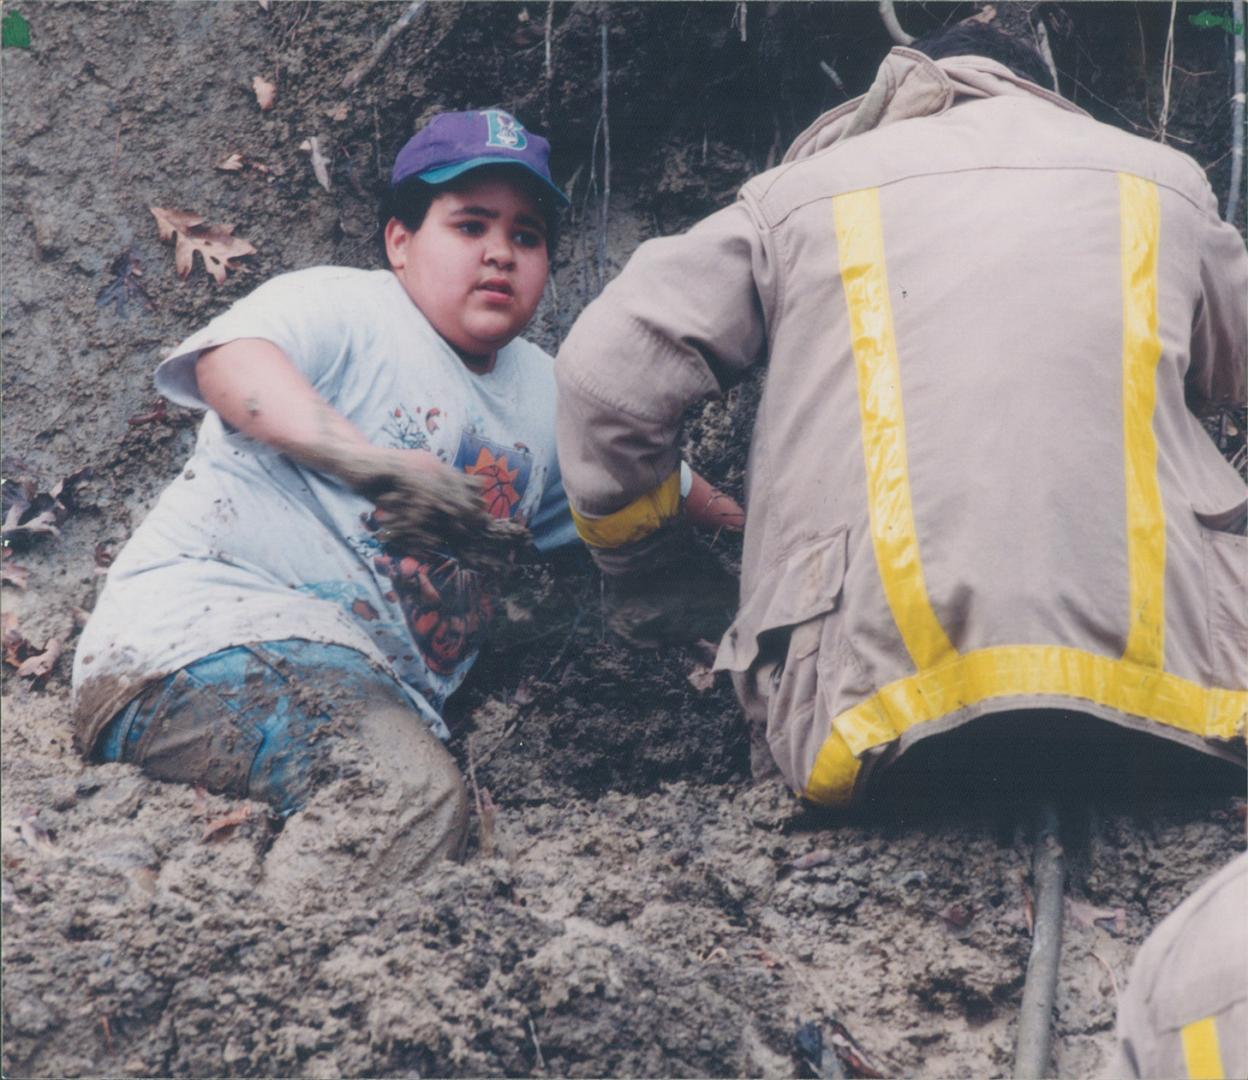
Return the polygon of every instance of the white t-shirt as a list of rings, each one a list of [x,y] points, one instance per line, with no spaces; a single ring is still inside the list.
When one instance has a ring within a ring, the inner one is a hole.
[[[193,455],[115,560],[75,654],[73,684],[78,697],[97,679],[115,702],[118,684],[138,692],[146,682],[229,646],[293,638],[338,644],[360,651],[400,681],[434,732],[446,738],[441,709],[475,660],[494,602],[475,574],[444,553],[418,553],[400,569],[386,556],[369,523],[371,504],[339,483],[225,427],[213,411],[204,418]],[[577,539],[559,477],[554,438],[555,390],[550,356],[520,338],[501,349],[489,374],[473,374],[434,330],[390,271],[320,267],[279,276],[255,290],[178,347],[156,370],[156,386],[171,402],[203,409],[193,369],[201,351],[241,338],[263,338],[279,346],[322,396],[380,447],[426,449],[451,466],[486,477],[490,512],[527,521],[538,549],[547,550]]]

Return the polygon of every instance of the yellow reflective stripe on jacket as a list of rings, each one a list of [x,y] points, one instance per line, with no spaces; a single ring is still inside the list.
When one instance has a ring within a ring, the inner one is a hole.
[[[856,364],[871,531],[879,574],[896,626],[918,671],[933,666],[956,652],[932,609],[921,565],[910,492],[899,364],[888,290],[878,190],[868,189],[835,197],[832,202],[838,247],[840,273],[848,308],[852,348]]]
[[[1124,657],[1134,663],[1161,668],[1164,654],[1164,603],[1166,540],[1165,518],[1157,472],[1157,443],[1153,428],[1157,367],[1161,355],[1157,302],[1157,266],[1160,223],[1160,204],[1156,185],[1133,176],[1119,174],[1123,311],[1123,421],[1129,579],[1130,621]]]
[[[1210,1017],[1185,1025],[1180,1031],[1187,1077],[1193,1080],[1223,1080],[1225,1074],[1222,1062],[1215,1018]]]
[[[601,548],[617,548],[645,538],[669,521],[678,516],[680,509],[680,470],[676,469],[659,485],[620,510],[602,517],[588,518],[572,510],[571,515],[578,534],[589,546]]]
[[[893,682],[833,719],[833,732],[821,747],[803,794],[813,801],[831,804],[848,802],[857,773],[857,759],[865,752],[895,740],[912,727],[986,701],[1020,695],[1052,695],[1070,697],[1152,720],[1199,736],[1226,739],[1243,737],[1248,710],[1248,691],[1208,688],[1164,671],[1063,646],[1025,645],[993,647],[963,654],[939,666]]]
[[[1161,204],[1154,184],[1120,173],[1119,180],[1123,306],[1123,425],[1130,610],[1124,655],[1118,659],[1058,645],[1012,645],[957,654],[937,620],[922,576],[906,464],[898,361],[888,297],[877,191],[861,191],[833,199],[842,280],[848,301],[853,351],[857,367],[873,541],[888,602],[918,673],[897,680],[834,718],[802,793],[814,802],[836,805],[850,800],[864,753],[899,738],[908,728],[999,698],[1005,708],[1011,696],[1051,695],[1081,700],[1208,738],[1244,738],[1248,707],[1248,691],[1203,686],[1162,670],[1164,655],[1165,518],[1157,472],[1157,445],[1153,425],[1161,344],[1158,329],[1157,272]]]

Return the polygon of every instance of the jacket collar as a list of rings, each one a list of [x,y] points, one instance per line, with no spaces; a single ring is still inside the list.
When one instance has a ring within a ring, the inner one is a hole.
[[[792,144],[781,163],[793,162],[812,155],[845,138],[905,119],[938,115],[962,101],[999,96],[1022,96],[1042,99],[1081,116],[1089,114],[1057,94],[1019,77],[999,62],[980,56],[957,56],[934,61],[923,54],[907,47],[892,48],[867,93],[819,116]]]

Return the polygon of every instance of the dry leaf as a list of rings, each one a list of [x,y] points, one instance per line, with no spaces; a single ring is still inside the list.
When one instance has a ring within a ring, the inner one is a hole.
[[[318,182],[327,192],[331,190],[331,182],[328,169],[328,160],[321,151],[318,137],[313,137],[304,140],[299,148],[310,155],[312,168]]]
[[[29,572],[27,568],[12,562],[6,558],[0,565],[0,583],[11,585],[19,589],[25,589],[27,585]],[[9,549],[5,547],[4,551],[7,556]]]
[[[18,832],[22,840],[34,851],[38,854],[44,856],[55,854],[57,850],[49,832],[35,817],[28,814],[20,818],[17,823]]]
[[[62,651],[62,645],[58,638],[53,637],[48,640],[42,653],[32,656],[25,660],[18,666],[16,674],[22,678],[38,679],[47,677],[53,669]]]
[[[29,653],[31,648],[29,643],[18,627],[18,620],[15,613],[8,611],[0,614],[0,626],[2,633],[3,661],[14,668],[18,667]]]
[[[257,0],[262,9],[267,12],[270,7],[271,0]]]
[[[245,164],[243,157],[240,153],[234,152],[215,166],[216,170],[232,172],[244,170]]]
[[[488,858],[493,854],[495,833],[497,817],[497,806],[492,799],[488,789],[482,788],[480,792],[479,810],[480,818],[479,851],[483,858]]]
[[[230,812],[223,816],[212,821],[205,826],[201,838],[201,842],[208,842],[227,838],[231,834],[233,829],[247,821],[250,817],[251,809],[250,804],[243,804],[235,810]]]
[[[336,107],[326,111],[326,115],[332,120],[339,123],[347,121],[349,110],[346,103],[341,103]]]
[[[1066,902],[1066,907],[1074,921],[1084,927],[1089,928],[1098,925],[1117,936],[1125,933],[1125,910],[1121,908],[1101,908],[1069,897]]]
[[[961,930],[968,927],[974,916],[974,911],[971,906],[959,903],[953,903],[942,910],[933,912],[952,930]]]
[[[145,413],[136,415],[128,418],[127,423],[131,426],[141,426],[146,424],[164,421],[167,417],[167,399],[161,398],[155,402],[152,409]]]
[[[835,853],[827,849],[818,849],[800,856],[789,862],[787,866],[794,870],[805,870],[829,863],[835,858]]]
[[[252,86],[259,107],[262,112],[268,111],[273,108],[276,100],[277,88],[275,84],[257,74],[253,79]]]
[[[705,692],[711,689],[715,680],[715,674],[710,668],[703,665],[695,665],[686,676],[689,682],[698,692]]]
[[[224,283],[228,271],[239,269],[231,264],[231,260],[255,253],[256,249],[247,241],[233,236],[234,225],[207,225],[201,216],[191,212],[155,207],[149,207],[158,223],[161,240],[165,242],[175,238],[175,266],[179,277],[184,280],[189,276],[193,265],[194,251],[199,252],[207,269],[219,284]]]

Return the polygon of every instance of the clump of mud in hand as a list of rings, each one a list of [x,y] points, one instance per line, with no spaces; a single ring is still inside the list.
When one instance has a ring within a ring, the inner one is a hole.
[[[402,470],[363,459],[344,462],[339,474],[352,489],[370,500],[378,508],[379,540],[399,551],[432,550],[449,546],[463,566],[488,573],[502,572],[531,537],[526,527],[510,520],[494,518],[486,509],[479,480],[446,467],[418,471]]]

